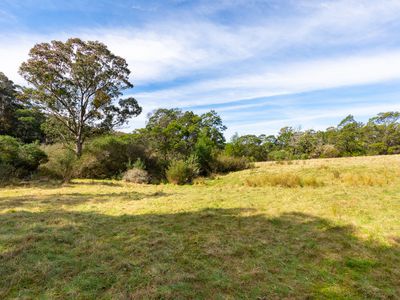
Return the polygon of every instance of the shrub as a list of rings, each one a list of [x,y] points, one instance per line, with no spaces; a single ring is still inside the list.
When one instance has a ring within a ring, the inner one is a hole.
[[[133,165],[133,168],[144,170],[146,169],[146,168],[145,164],[143,160],[140,159],[142,158],[138,158]]]
[[[83,154],[80,159],[79,176],[89,178],[98,178],[102,179],[107,178],[111,178],[123,172],[128,168],[135,167],[129,162],[136,161],[140,158],[145,157],[144,150],[141,146],[136,144],[129,139],[129,135],[125,136],[114,136],[110,135],[108,136],[104,136],[98,137],[90,141],[86,146]]]
[[[9,164],[13,165],[18,162],[18,152],[20,145],[20,144],[17,139],[14,138],[9,136],[0,136],[0,162]]]
[[[67,182],[77,175],[77,159],[76,155],[74,151],[66,147],[61,144],[54,144],[42,147],[48,156],[48,162],[45,164],[40,166],[40,171],[42,175],[44,175],[56,178],[61,179],[65,182]]]
[[[336,147],[335,145],[329,144],[324,144],[326,145],[321,145],[321,146],[317,148],[313,156],[315,157],[328,158],[340,157],[340,152]]]
[[[398,145],[390,147],[389,146],[387,153],[390,154],[400,154],[400,146]]]
[[[215,146],[211,139],[206,136],[202,135],[198,140],[194,148],[194,152],[197,158],[197,162],[199,166],[199,173],[204,176],[209,175],[212,171],[212,165],[214,158],[214,148]]]
[[[29,175],[36,171],[39,165],[47,160],[46,154],[41,150],[37,144],[22,144],[16,139],[12,137],[8,136],[0,136],[0,163],[1,169],[0,176],[0,180],[4,182],[13,177],[17,177],[21,178]]]
[[[15,167],[10,164],[6,163],[0,162],[0,184],[3,184],[9,182],[14,176],[15,178]]]
[[[180,160],[175,160],[171,162],[166,172],[166,175],[168,182],[181,185],[182,184],[191,183],[194,178],[198,175],[198,166],[192,157],[186,161]]]
[[[217,173],[227,173],[229,172],[242,170],[250,168],[252,166],[245,157],[235,157],[222,154],[218,156],[217,156],[213,163],[213,171]]]
[[[48,158],[46,154],[43,150],[41,150],[37,144],[25,144],[19,147],[19,158],[21,162],[21,166],[26,170],[30,171],[34,171],[38,168],[41,163],[43,163],[47,162]]]
[[[288,151],[284,150],[277,150],[275,151],[271,151],[268,155],[268,159],[273,161],[277,161],[288,160],[292,158],[291,154]]]
[[[123,180],[129,182],[141,184],[148,183],[149,181],[149,176],[147,171],[143,169],[139,168],[133,168],[126,171],[123,176]]]
[[[254,187],[273,186],[277,186],[289,188],[302,187],[308,186],[315,187],[323,186],[323,182],[318,180],[314,177],[302,177],[296,174],[288,173],[283,173],[281,174],[264,174],[260,175],[252,176],[246,179],[245,183],[249,186]]]

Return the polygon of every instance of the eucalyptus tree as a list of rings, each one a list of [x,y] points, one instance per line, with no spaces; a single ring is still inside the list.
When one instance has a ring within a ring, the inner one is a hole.
[[[84,140],[93,132],[93,128],[110,130],[126,122],[129,118],[140,114],[141,108],[133,97],[121,99],[123,91],[133,87],[129,80],[130,71],[126,60],[113,54],[104,44],[97,41],[83,41],[77,38],[70,38],[66,42],[58,41],[37,44],[29,51],[29,59],[20,66],[20,73],[31,86],[23,89],[23,98],[32,101],[47,115],[55,120],[55,126],[61,126],[68,133],[67,138],[71,137],[75,145],[76,156],[81,156]]]

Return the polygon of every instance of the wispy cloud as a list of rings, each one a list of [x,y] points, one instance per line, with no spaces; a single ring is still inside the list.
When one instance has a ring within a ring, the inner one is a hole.
[[[64,40],[72,36],[103,41],[115,53],[126,58],[133,72],[133,81],[137,87],[132,92],[144,106],[146,111],[162,106],[195,108],[200,105],[212,107],[222,103],[231,104],[220,109],[229,120],[235,116],[240,121],[237,112],[243,109],[256,111],[266,106],[268,101],[254,103],[253,99],[347,86],[351,87],[400,79],[400,19],[400,2],[395,0],[375,1],[370,0],[360,1],[277,1],[273,0],[231,1],[158,1],[129,3],[125,8],[150,14],[151,20],[117,26],[102,26],[90,24],[63,31],[40,33],[15,26],[14,30],[0,28],[0,69],[18,83],[23,83],[17,73],[18,66],[27,56],[28,51],[35,43],[55,39]],[[108,0],[99,2],[92,10],[99,10],[110,4]],[[135,126],[143,125],[143,116],[130,125]],[[50,1],[49,6],[54,11],[60,4]]]

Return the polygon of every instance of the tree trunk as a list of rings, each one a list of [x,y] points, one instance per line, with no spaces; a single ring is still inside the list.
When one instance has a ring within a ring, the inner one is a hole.
[[[83,144],[82,139],[81,137],[77,137],[76,142],[76,148],[75,150],[77,157],[81,157],[82,153],[82,146]]]

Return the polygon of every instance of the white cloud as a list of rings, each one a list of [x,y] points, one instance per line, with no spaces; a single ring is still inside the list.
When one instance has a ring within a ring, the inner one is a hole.
[[[127,59],[138,84],[172,80],[177,77],[192,75],[197,72],[217,73],[228,67],[233,70],[246,72],[247,70],[260,65],[267,66],[274,63],[268,56],[281,52],[294,47],[326,47],[332,45],[352,44],[376,38],[385,34],[382,30],[383,25],[396,21],[400,11],[400,1],[385,1],[340,1],[314,2],[301,2],[299,15],[282,16],[266,19],[260,19],[248,24],[225,26],[206,19],[198,19],[180,21],[168,19],[155,21],[145,27],[76,29],[71,31],[44,35],[21,32],[7,32],[5,36],[0,36],[0,41],[2,46],[0,59],[1,69],[10,74],[16,79],[15,74],[22,57],[26,57],[27,50],[36,42],[54,39],[65,39],[71,36],[79,36],[86,39],[97,39],[103,41],[116,53]],[[229,0],[217,5],[218,9],[231,5]],[[203,6],[214,10],[215,6],[207,2]],[[256,60],[250,64],[245,60]]]
[[[352,56],[336,57],[328,59],[313,60],[278,66],[262,73],[248,74],[231,78],[227,77],[199,82],[179,88],[174,88],[146,93],[137,94],[136,97],[146,102],[155,103],[153,102],[167,103],[171,106],[179,106],[202,105],[229,102],[244,99],[248,99],[316,90],[330,88],[376,83],[391,80],[400,79],[400,48],[399,50],[381,53]]]
[[[173,81],[177,78],[189,78],[189,82],[177,87],[166,89],[158,88],[146,93],[133,93],[147,111],[157,107],[177,107],[219,103],[330,88],[375,83],[400,79],[400,49],[391,49],[392,41],[397,35],[397,30],[389,29],[399,23],[400,2],[395,0],[377,1],[368,0],[362,1],[296,1],[294,12],[288,15],[280,15],[229,26],[216,23],[208,19],[197,16],[190,21],[184,20],[159,19],[146,26],[119,28],[77,28],[71,31],[48,34],[34,34],[27,32],[0,30],[0,70],[19,84],[23,83],[17,72],[19,64],[26,59],[29,50],[35,43],[78,36],[84,39],[96,39],[105,43],[116,54],[126,58],[133,73],[133,80],[136,86]],[[199,8],[202,14],[219,11],[232,5],[229,0],[211,6],[208,2]],[[239,106],[224,108],[226,112],[260,104],[243,104]],[[142,114],[131,126],[142,125],[146,114]],[[242,4],[247,1],[237,0]]]

